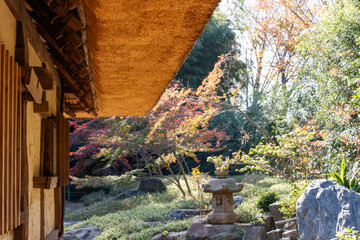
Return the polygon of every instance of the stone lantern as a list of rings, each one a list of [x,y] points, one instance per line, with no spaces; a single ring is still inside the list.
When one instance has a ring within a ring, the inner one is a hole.
[[[238,215],[233,211],[233,193],[240,192],[243,188],[243,184],[236,183],[236,181],[232,178],[227,178],[228,171],[215,171],[216,179],[212,179],[206,184],[202,185],[203,192],[208,193],[212,193],[213,195],[212,201],[213,213],[208,215],[208,219],[211,224],[229,224],[236,223],[238,219]]]

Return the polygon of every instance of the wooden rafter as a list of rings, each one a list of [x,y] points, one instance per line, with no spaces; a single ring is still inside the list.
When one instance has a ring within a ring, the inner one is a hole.
[[[73,107],[78,105],[92,116],[97,116],[96,98],[94,89],[92,85],[92,81],[91,70],[87,55],[86,40],[84,28],[85,26],[85,21],[78,17],[78,11],[75,10],[81,5],[81,1],[69,0],[65,1],[51,0],[47,1],[41,0],[26,0],[28,6],[29,13],[35,23],[37,30],[44,39],[50,54],[59,72],[61,78],[64,82],[63,86],[65,85],[67,89],[74,93],[79,101],[77,105],[69,105],[68,103],[64,109],[67,114],[74,115]]]

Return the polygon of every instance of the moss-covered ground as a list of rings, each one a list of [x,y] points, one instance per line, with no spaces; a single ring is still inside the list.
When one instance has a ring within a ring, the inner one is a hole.
[[[190,218],[183,220],[178,220],[166,221],[173,209],[184,208],[191,208],[208,207],[210,203],[211,194],[203,194],[198,188],[198,183],[194,177],[188,176],[194,198],[189,196],[183,197],[175,185],[165,180],[164,181],[167,185],[167,191],[162,193],[150,194],[133,197],[123,200],[118,201],[111,197],[99,201],[100,198],[94,193],[86,198],[86,203],[87,207],[74,211],[67,211],[65,216],[66,220],[77,221],[82,221],[70,227],[71,228],[81,225],[93,224],[99,227],[103,233],[95,239],[125,239],[148,240],[154,235],[166,231],[185,231],[196,218]],[[239,182],[244,183],[244,188],[240,195],[244,197],[244,201],[235,211],[239,216],[239,222],[248,222],[252,221],[255,215],[260,212],[256,204],[260,196],[267,191],[274,191],[281,197],[285,196],[291,188],[290,183],[286,180],[276,177],[272,177],[261,175],[250,175],[248,176],[232,176]],[[208,178],[202,177],[199,184],[207,182]],[[115,194],[121,194],[120,190]],[[91,199],[97,199],[93,203]],[[135,183],[132,187],[136,187]]]

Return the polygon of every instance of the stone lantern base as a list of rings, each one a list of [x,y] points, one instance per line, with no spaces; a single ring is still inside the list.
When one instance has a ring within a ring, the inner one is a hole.
[[[238,220],[238,216],[237,214],[233,212],[228,212],[230,213],[211,213],[208,215],[208,219],[211,224],[229,224],[236,223]]]

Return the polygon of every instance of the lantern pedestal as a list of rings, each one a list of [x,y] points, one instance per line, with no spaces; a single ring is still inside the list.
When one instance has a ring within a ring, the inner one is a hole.
[[[211,224],[229,224],[236,223],[238,219],[238,215],[233,212],[233,193],[239,192],[243,189],[243,185],[238,183],[232,178],[227,178],[228,172],[226,171],[216,171],[215,174],[218,177],[209,181],[210,182],[202,186],[204,192],[213,194],[212,203],[213,209],[213,213],[208,215],[208,219]]]

